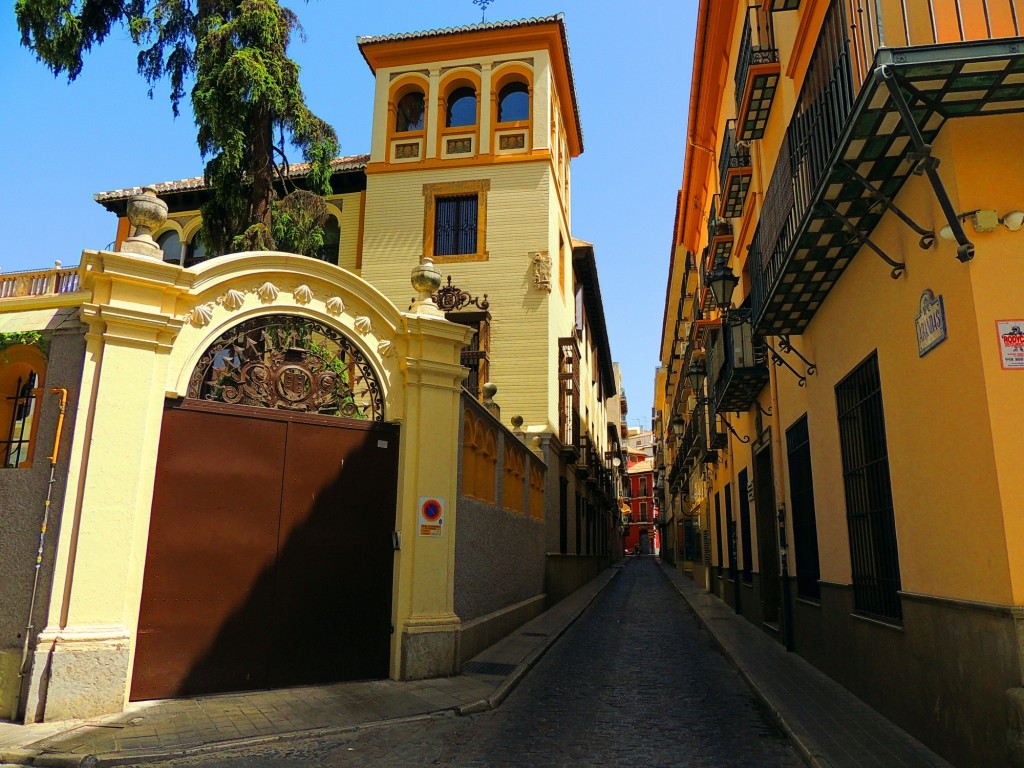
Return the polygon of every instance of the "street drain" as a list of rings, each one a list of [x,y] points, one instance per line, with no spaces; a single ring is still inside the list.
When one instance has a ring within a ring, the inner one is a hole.
[[[502,676],[509,674],[516,669],[516,665],[512,664],[491,662],[470,662],[463,665],[462,670],[463,674],[476,674]]]

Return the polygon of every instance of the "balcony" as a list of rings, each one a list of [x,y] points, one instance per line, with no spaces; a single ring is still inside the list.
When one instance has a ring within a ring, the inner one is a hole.
[[[570,460],[576,460],[585,448],[586,437],[581,433],[580,370],[580,353],[578,343],[575,337],[565,337],[559,339],[559,434],[564,457]]]
[[[745,321],[736,325],[724,325],[708,354],[708,389],[716,412],[746,412],[756,401],[757,397],[769,380],[769,371],[767,361],[767,350],[764,340],[755,334],[749,322],[749,310],[735,310],[732,314],[739,314]]]
[[[789,127],[781,144],[751,247],[752,306],[754,329],[764,335],[801,334],[852,259],[862,247],[912,172],[922,170],[939,177],[917,145],[930,146],[948,119],[1024,112],[1024,96],[1020,83],[1024,60],[1019,19],[1024,19],[1024,0],[965,0],[962,15],[940,0],[880,4],[837,0],[826,15]],[[887,257],[895,278],[903,265]],[[895,97],[881,75],[883,68],[899,97]]]
[[[720,208],[720,196],[716,194],[713,198],[708,223],[708,241],[707,254],[705,258],[705,269],[712,269],[717,265],[723,265],[727,263],[731,255],[734,241],[733,226],[726,220],[717,216]]]
[[[739,139],[745,141],[760,139],[764,134],[766,123],[775,95],[781,71],[779,53],[775,44],[771,13],[763,9],[761,2],[748,7],[741,42],[735,77]]]
[[[0,274],[0,299],[52,296],[77,292],[79,281],[79,266],[63,268],[58,261],[52,269],[25,271]]]
[[[721,205],[718,214],[721,218],[728,219],[741,217],[752,177],[752,165],[748,142],[738,142],[736,138],[736,120],[728,120],[726,126],[719,161],[719,178],[721,193]]]

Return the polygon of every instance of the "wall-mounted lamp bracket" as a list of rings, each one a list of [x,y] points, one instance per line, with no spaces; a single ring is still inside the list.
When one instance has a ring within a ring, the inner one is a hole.
[[[855,169],[845,162],[841,162],[836,166],[863,186],[872,199],[881,204],[883,208],[890,210],[913,231],[920,236],[919,247],[924,250],[928,249],[935,243],[936,237],[935,232],[927,230],[918,224],[879,189],[858,173]]]
[[[767,410],[759,403],[761,402],[756,402],[755,404],[762,415],[768,417],[772,417],[772,409],[770,406]]]
[[[887,65],[882,65],[875,70],[874,75],[875,80],[885,85],[907,131],[916,151],[911,157],[915,162],[914,173],[920,175],[922,171],[927,176],[949,226],[958,244],[957,259],[962,262],[966,262],[974,258],[974,246],[968,238],[937,172],[938,160],[932,156],[932,146],[926,143],[906,101],[902,88],[919,98],[920,94],[908,83],[900,81],[894,71]]]
[[[862,245],[866,245],[872,250],[884,261],[893,268],[890,273],[891,279],[898,279],[903,273],[906,267],[905,263],[894,260],[865,234],[859,231],[855,225],[838,211],[830,202],[820,201],[819,206],[839,221],[851,236],[848,242],[858,248]]]

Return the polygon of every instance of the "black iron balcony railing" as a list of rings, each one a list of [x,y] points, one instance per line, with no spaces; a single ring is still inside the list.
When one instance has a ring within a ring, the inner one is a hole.
[[[751,296],[755,330],[765,334],[800,334],[888,208],[947,118],[1024,111],[1012,73],[1018,71],[1024,52],[1012,36],[1020,36],[1020,19],[1024,19],[1024,0],[966,0],[955,4],[936,0],[900,1],[883,4],[853,0],[833,0],[824,20],[787,132],[781,144],[751,247]],[[908,105],[905,118],[885,84],[871,74],[886,67]],[[904,266],[874,248],[898,276]],[[922,237],[922,248],[933,235],[908,222]],[[929,178],[937,193],[942,182]],[[967,42],[1004,37],[984,44]]]
[[[719,179],[721,194],[720,208],[715,209],[721,218],[729,219],[741,216],[752,177],[752,170],[750,150],[748,142],[739,142],[736,138],[736,121],[732,119],[727,121],[719,161]]]
[[[735,90],[738,118],[738,135],[743,140],[761,139],[778,83],[780,71],[778,51],[776,47],[771,13],[764,10],[761,1],[747,8],[735,75]]]
[[[709,392],[716,411],[721,413],[746,411],[752,406],[769,379],[769,371],[767,361],[767,347],[763,339],[754,333],[749,320],[749,309],[734,310],[744,321],[734,325],[725,324],[708,354],[708,370]]]
[[[718,212],[721,208],[720,201],[720,196],[717,194],[713,196],[708,222],[708,249],[704,263],[704,268],[709,270],[727,263],[732,251],[734,239],[732,225],[728,220],[719,217]]]

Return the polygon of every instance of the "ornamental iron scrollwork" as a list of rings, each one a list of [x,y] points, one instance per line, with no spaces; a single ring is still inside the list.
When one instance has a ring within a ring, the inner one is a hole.
[[[432,297],[439,309],[444,312],[452,312],[462,310],[469,306],[474,306],[484,312],[490,307],[485,293],[482,299],[473,296],[457,287],[452,285],[452,275],[447,275],[447,285],[440,287]]]
[[[383,396],[377,377],[363,353],[344,335],[317,322],[298,317],[277,315],[260,317],[241,323],[222,334],[201,357],[189,381],[188,398],[372,421],[383,421]]]

